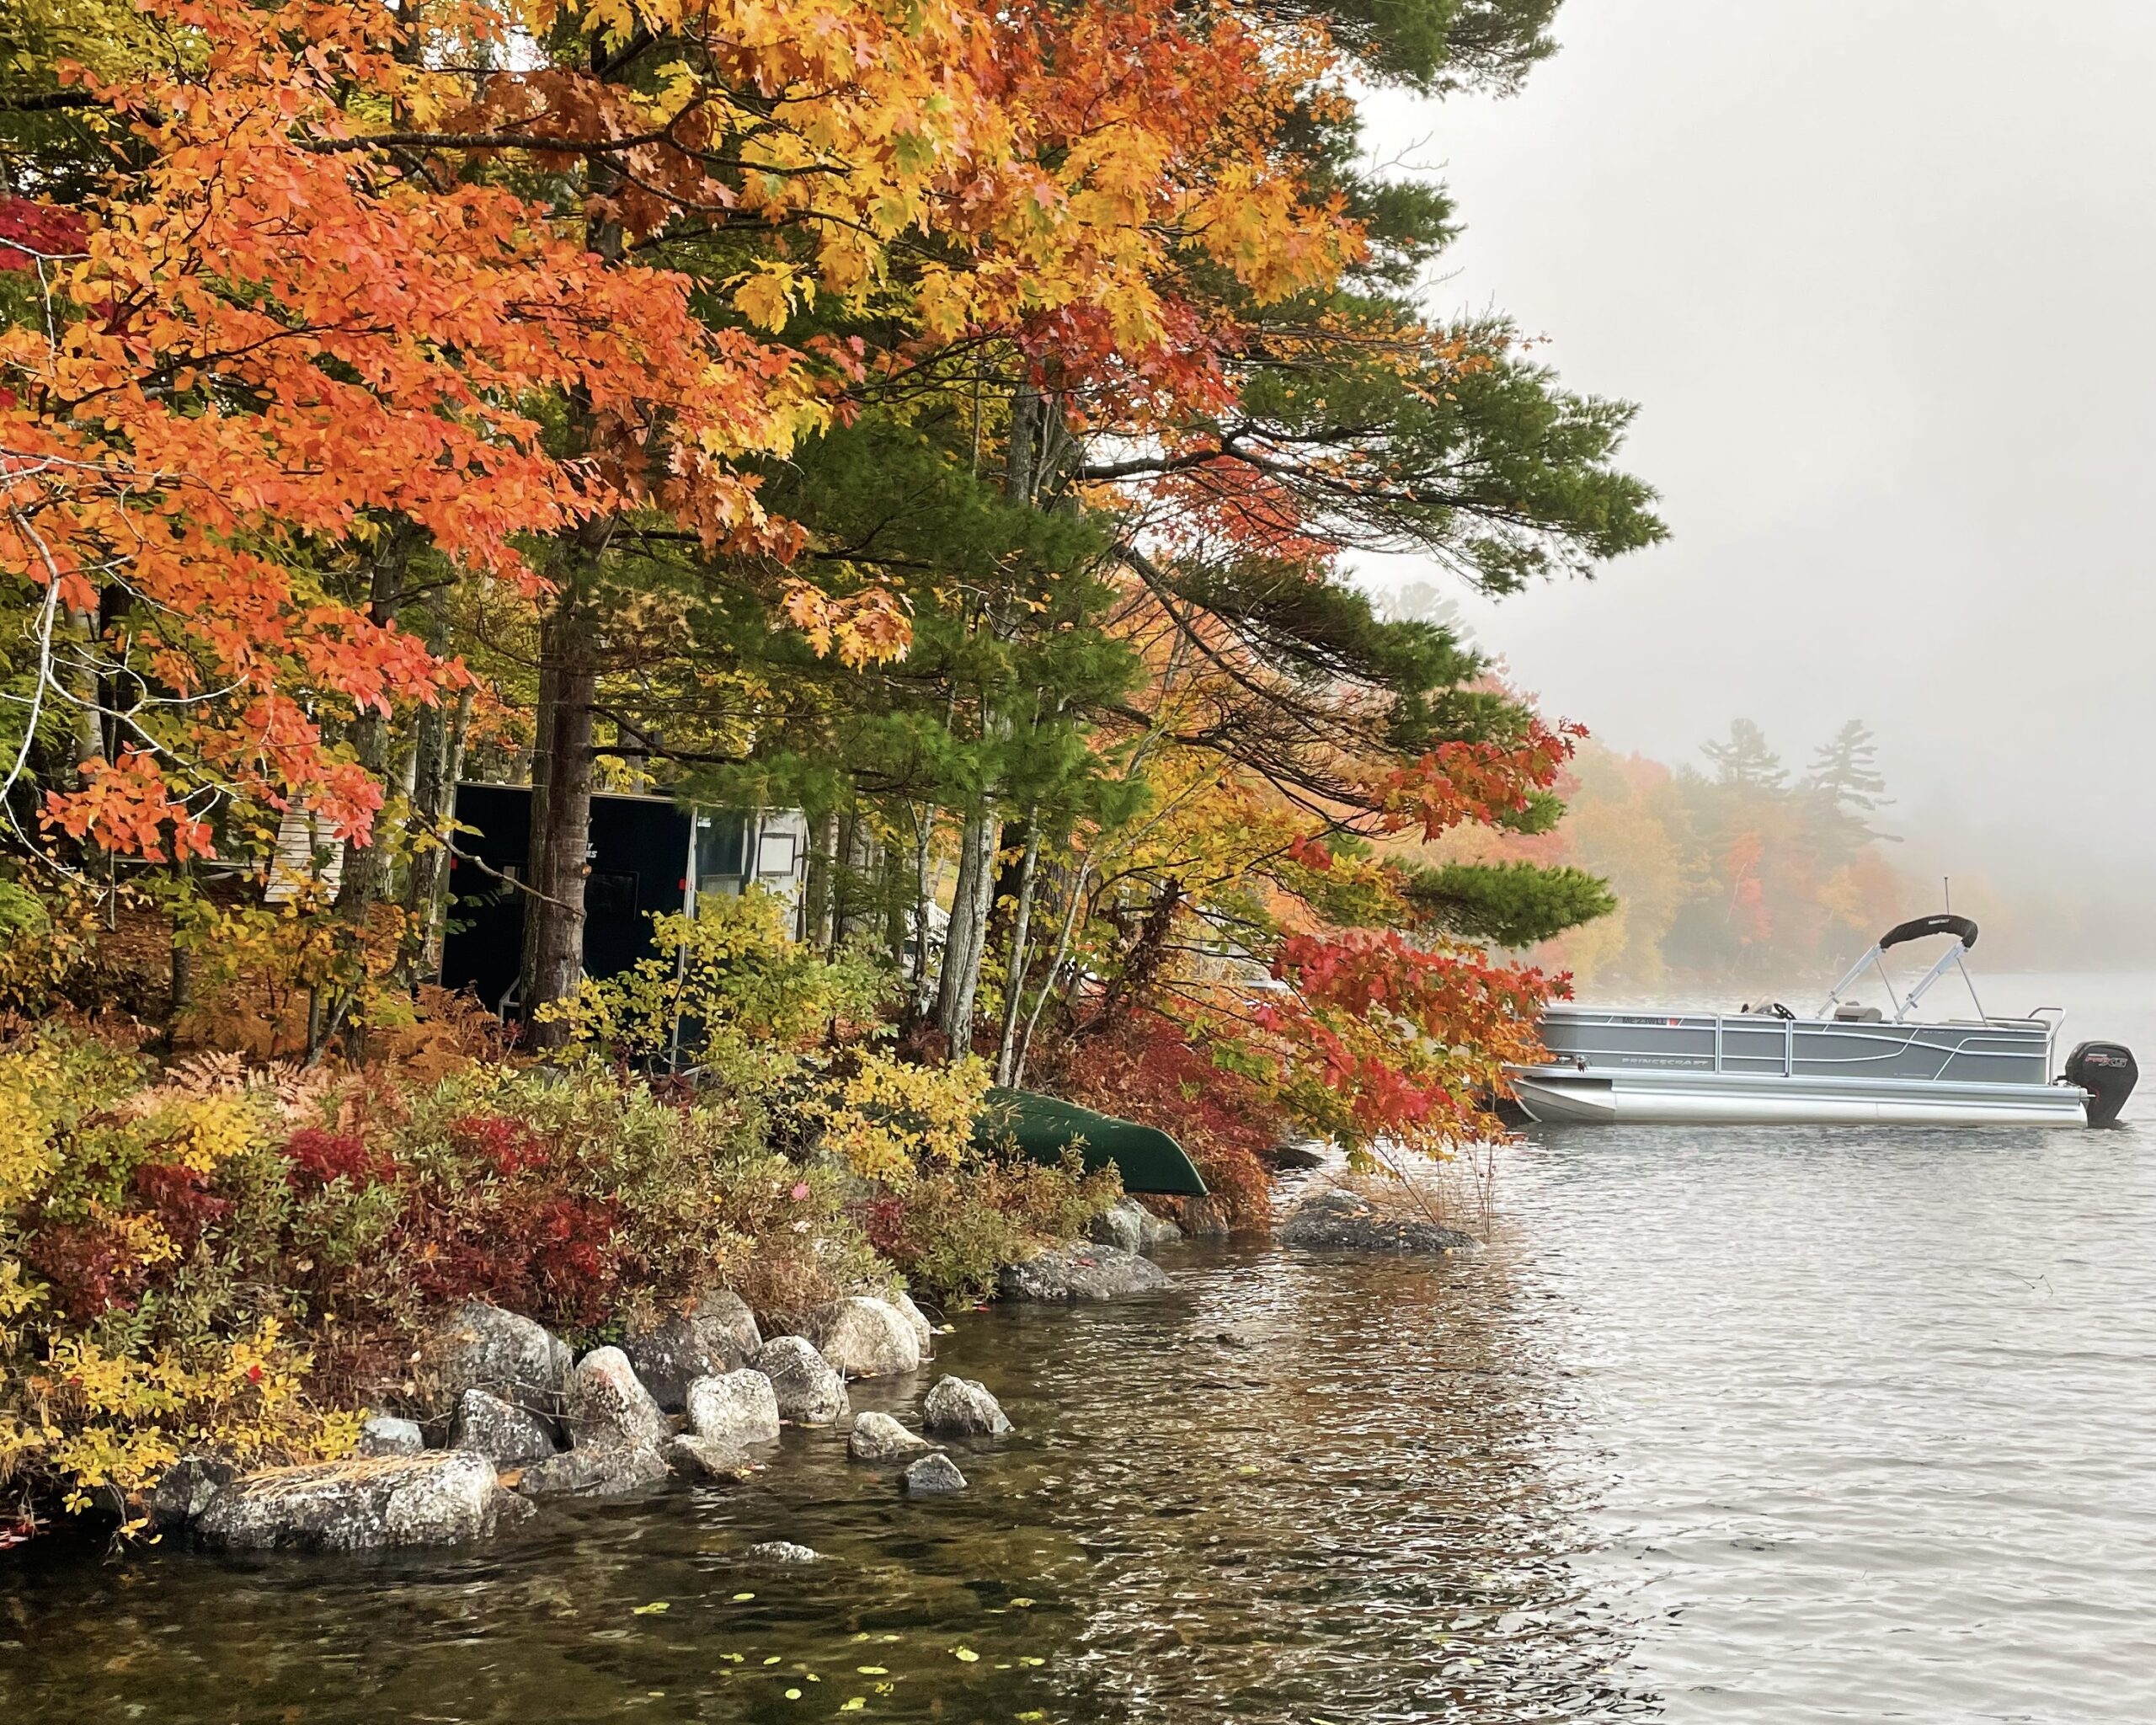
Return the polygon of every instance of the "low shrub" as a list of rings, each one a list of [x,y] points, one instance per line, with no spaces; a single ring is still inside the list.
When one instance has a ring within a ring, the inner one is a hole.
[[[616,1333],[626,1322],[716,1284],[733,1285],[759,1310],[797,1311],[887,1275],[847,1211],[854,1182],[838,1164],[800,1164],[764,1146],[761,1109],[724,1097],[675,1102],[596,1067],[560,1071],[477,1066],[424,1089],[320,1074],[244,1072],[234,1060],[200,1060],[160,1078],[142,1059],[83,1038],[46,1033],[0,1049],[0,1483],[58,1492],[77,1508],[102,1491],[138,1495],[186,1448],[207,1445],[248,1462],[328,1457],[350,1446],[357,1421],[339,1409],[396,1401],[417,1337],[440,1303],[477,1296],[525,1313],[584,1343]]]
[[[1084,1235],[1091,1219],[1113,1205],[1122,1194],[1113,1169],[1089,1174],[1075,1151],[1056,1167],[993,1156],[974,1156],[958,1167],[921,1175],[902,1190],[886,1193],[865,1207],[863,1225],[872,1245],[898,1268],[911,1288],[939,1302],[963,1304],[985,1300],[995,1292],[998,1268],[1024,1256],[1033,1246]]]

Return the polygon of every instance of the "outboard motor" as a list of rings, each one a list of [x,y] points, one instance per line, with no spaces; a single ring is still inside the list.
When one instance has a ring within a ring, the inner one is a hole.
[[[2087,1119],[2091,1127],[2107,1127],[2116,1123],[2137,1080],[2137,1067],[2132,1053],[2122,1044],[2107,1042],[2084,1042],[2075,1048],[2064,1064],[2063,1075],[2065,1080],[2088,1093]]]

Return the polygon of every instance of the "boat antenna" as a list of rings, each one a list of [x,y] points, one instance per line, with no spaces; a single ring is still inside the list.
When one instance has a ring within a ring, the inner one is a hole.
[[[1942,875],[1942,881],[1945,901],[1944,909],[1946,912],[1951,913],[1951,875]]]

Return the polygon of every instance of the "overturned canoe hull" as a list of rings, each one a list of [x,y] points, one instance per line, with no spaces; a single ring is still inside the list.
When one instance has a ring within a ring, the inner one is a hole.
[[[1203,1178],[1175,1139],[1158,1129],[1092,1111],[1054,1097],[997,1087],[990,1090],[972,1132],[974,1146],[986,1152],[1011,1148],[1037,1162],[1053,1165],[1075,1147],[1089,1172],[1114,1166],[1127,1192],[1203,1198],[1209,1191]]]

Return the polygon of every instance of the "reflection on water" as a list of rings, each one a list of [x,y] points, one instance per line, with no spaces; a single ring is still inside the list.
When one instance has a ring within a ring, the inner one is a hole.
[[[1580,1469],[1552,1303],[1502,1254],[1455,1268],[1329,1262],[1241,1252],[1183,1259],[1169,1294],[1080,1313],[1002,1311],[967,1317],[938,1366],[986,1380],[1018,1423],[1019,1438],[961,1456],[974,1489],[959,1498],[914,1504],[896,1498],[886,1472],[848,1462],[838,1434],[796,1434],[755,1487],[553,1512],[542,1534],[472,1557],[233,1563],[153,1555],[25,1569],[8,1594],[11,1644],[0,1650],[6,1699],[41,1719],[277,1720],[588,1718],[638,1709],[654,1720],[822,1718],[858,1696],[864,1719],[1518,1719],[1622,1712],[1624,1623],[1591,1598],[1568,1559],[1582,1547],[1591,1474]],[[812,1570],[755,1567],[737,1555],[750,1542],[782,1535],[815,1545],[830,1561]],[[862,1385],[856,1404],[901,1406],[902,1391]]]
[[[969,1315],[938,1363],[996,1390],[1021,1434],[961,1456],[974,1489],[959,1498],[909,1504],[831,1434],[795,1434],[754,1487],[552,1510],[531,1535],[470,1555],[235,1563],[143,1552],[104,1562],[34,1548],[0,1573],[0,1706],[36,1721],[743,1720],[863,1719],[1364,1722],[1573,1718],[2146,1721],[2156,1717],[2156,1185],[2148,1135],[2119,1132],[1609,1130],[1555,1136],[1508,1153],[1498,1239],[1480,1259],[1442,1265],[1344,1261],[1242,1249],[1177,1258],[1171,1291],[1111,1309]],[[782,1536],[828,1553],[813,1570],[753,1567],[742,1548]],[[857,1403],[911,1413],[923,1384],[857,1386]]]

